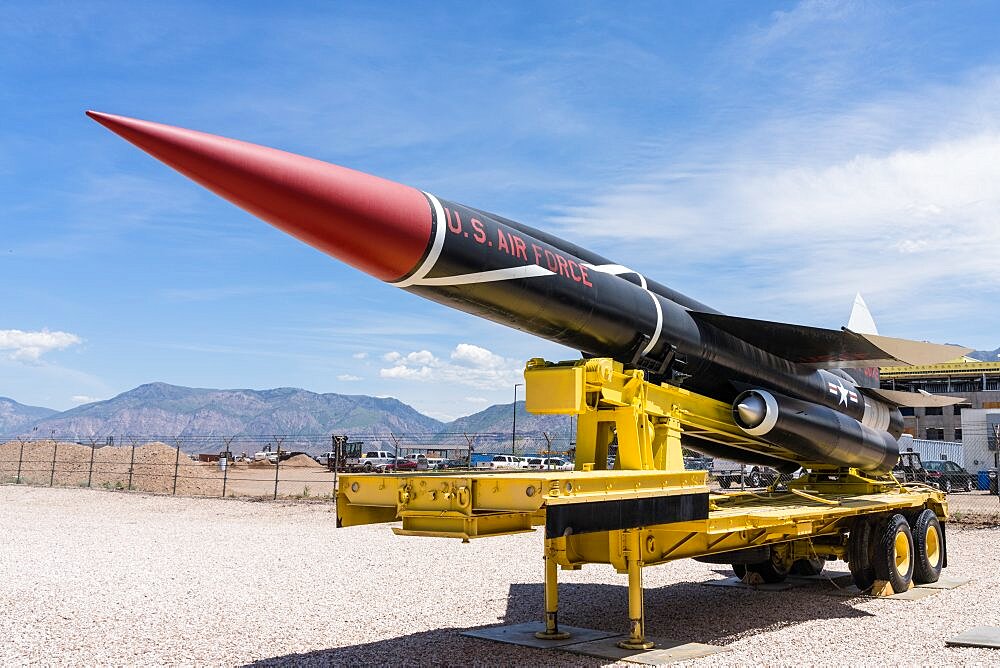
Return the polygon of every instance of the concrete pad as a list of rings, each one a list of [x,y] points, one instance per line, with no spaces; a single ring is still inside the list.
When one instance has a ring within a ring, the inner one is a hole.
[[[783,582],[770,584],[766,583],[755,585],[745,583],[737,577],[733,576],[725,579],[704,581],[700,584],[711,586],[730,587],[754,590],[767,591],[781,591],[800,586],[805,583],[791,582],[787,580]]]
[[[787,581],[794,582],[797,586],[818,587],[825,589],[841,589],[853,585],[853,579],[850,574],[836,573],[832,573],[816,576],[789,576]]]
[[[789,575],[787,579],[794,580],[799,580],[807,582],[822,581],[839,581],[853,578],[849,572],[831,571],[825,571],[817,575],[808,576],[798,575]]]
[[[620,635],[611,638],[576,644],[564,647],[563,651],[616,661],[626,661],[643,665],[658,666],[704,657],[728,650],[729,648],[699,643],[686,643],[664,638],[648,636],[647,639],[655,643],[654,649],[646,650],[629,650],[618,647],[617,642],[629,639],[627,635]]]
[[[970,582],[970,578],[964,578],[950,577],[942,575],[937,582],[918,585],[916,587],[931,589],[954,589]]]
[[[1000,649],[1000,627],[995,627],[981,626],[966,631],[946,641],[946,646],[969,647],[978,647],[985,648]]]
[[[921,586],[919,587],[914,587],[906,591],[886,596],[881,598],[915,601],[937,594],[940,590],[928,588]]]
[[[871,596],[871,593],[863,593],[853,584],[840,589],[826,591],[829,594],[850,597],[860,597],[862,596],[892,600],[918,600],[932,596],[942,590],[954,588],[968,582],[968,580],[956,580],[952,582],[944,582],[941,587],[936,583],[915,586],[909,590],[901,593],[878,597]]]
[[[471,637],[536,648],[561,648],[570,645],[612,637],[619,634],[615,632],[601,631],[576,627],[560,625],[558,630],[570,633],[570,637],[562,640],[548,640],[536,638],[535,632],[544,630],[544,623],[538,622],[529,622],[513,625],[483,628],[462,632],[461,635]]]

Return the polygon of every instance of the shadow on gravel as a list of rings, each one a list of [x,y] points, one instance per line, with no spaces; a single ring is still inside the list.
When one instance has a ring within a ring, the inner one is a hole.
[[[252,663],[244,664],[244,668],[258,668],[278,666],[360,666],[377,665],[410,666],[528,665],[563,666],[603,666],[601,661],[554,650],[535,649],[461,636],[461,632],[477,627],[441,629],[352,646],[266,658]]]
[[[680,641],[724,645],[745,637],[789,627],[813,620],[870,617],[871,613],[856,609],[852,604],[860,599],[823,595],[821,584],[780,591],[765,591],[707,586],[701,583],[683,582],[656,588],[645,588],[646,634]],[[626,633],[628,629],[627,609],[627,589],[626,585],[590,584],[560,584],[560,624]],[[509,593],[505,625],[541,620],[543,584],[512,584]],[[719,571],[720,575],[727,576],[732,573]]]
[[[684,582],[645,590],[646,634],[682,641],[726,645],[745,637],[778,630],[813,620],[868,617],[872,614],[853,608],[852,599],[822,595],[819,585],[781,591],[758,591],[706,586],[700,583]],[[599,666],[601,661],[554,650],[542,650],[465,637],[460,632],[482,627],[453,627],[424,632],[357,645],[267,658],[245,665],[255,667],[295,665],[299,666],[388,664],[393,665],[498,665]],[[562,583],[560,587],[560,623],[567,625],[625,633],[627,629],[627,587],[623,585]],[[543,584],[511,584],[503,625],[542,620]]]

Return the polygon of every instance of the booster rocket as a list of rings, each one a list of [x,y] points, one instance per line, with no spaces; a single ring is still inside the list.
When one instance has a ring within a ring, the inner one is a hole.
[[[898,406],[945,405],[961,400],[878,389],[876,366],[890,364],[930,364],[957,358],[971,349],[724,315],[627,267],[543,231],[382,178],[280,150],[172,126],[90,111],[89,117],[211,191],[300,240],[391,285],[445,305],[576,349],[586,356],[610,357],[647,373],[651,380],[673,383],[733,405],[733,421],[748,433],[792,453],[788,458],[741,450],[685,436],[685,446],[710,454],[772,465],[787,470],[800,464],[850,467],[885,473],[895,464],[903,421]]]

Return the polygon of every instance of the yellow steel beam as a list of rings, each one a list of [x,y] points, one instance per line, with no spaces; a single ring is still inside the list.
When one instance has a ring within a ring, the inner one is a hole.
[[[671,385],[656,385],[645,381],[642,370],[625,370],[620,363],[604,358],[554,363],[536,358],[529,361],[525,369],[527,411],[539,414],[572,414],[577,416],[577,469],[588,465],[597,470],[606,469],[607,449],[614,433],[618,435],[617,469],[678,469],[683,468],[682,453],[679,441],[670,438],[683,432],[705,440],[793,461],[802,460],[792,452],[748,435],[733,422],[730,405]]]
[[[682,432],[775,455],[768,445],[747,436],[733,423],[730,405],[676,387],[645,382],[641,371],[629,370],[607,358],[553,364],[534,358],[525,371],[528,409],[538,413],[570,413],[578,416],[577,471],[436,472],[381,474],[350,474],[342,476],[338,497],[338,520],[342,526],[402,520],[401,534],[469,538],[524,532],[545,521],[546,509],[560,507],[572,514],[572,505],[608,502],[635,504],[640,499],[708,494],[705,471],[684,471],[679,440]],[[642,560],[648,563],[811,536],[841,533],[845,523],[858,514],[928,506],[945,518],[948,509],[941,493],[904,488],[891,478],[872,479],[852,469],[830,473],[815,473],[792,484],[797,492],[711,494],[707,519],[680,521],[643,528],[653,548]],[[564,567],[589,562],[611,563],[624,571],[627,567],[620,544],[622,529],[570,535],[559,560]],[[613,436],[619,439],[615,470],[606,470],[607,451]]]

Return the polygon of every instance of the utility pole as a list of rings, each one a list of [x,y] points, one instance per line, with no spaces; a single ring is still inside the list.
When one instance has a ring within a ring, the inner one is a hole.
[[[517,388],[523,385],[523,383],[515,383],[513,390],[513,397],[514,399],[512,407],[512,455],[516,455],[516,402]]]

